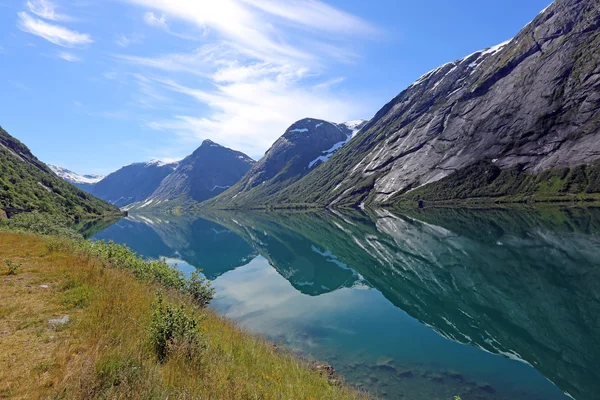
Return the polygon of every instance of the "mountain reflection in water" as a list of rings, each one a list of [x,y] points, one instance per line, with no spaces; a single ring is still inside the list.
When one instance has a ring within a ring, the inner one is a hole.
[[[454,395],[486,399],[562,399],[564,392],[578,400],[595,399],[600,387],[596,366],[600,361],[599,319],[600,209],[552,209],[536,210],[413,210],[400,213],[377,209],[368,213],[352,212],[269,213],[247,212],[206,214],[202,219],[164,221],[164,217],[142,216],[120,221],[95,237],[123,242],[147,257],[174,257],[203,270],[218,290],[214,308],[249,328],[304,354],[330,362],[352,383],[388,398],[450,398]]]

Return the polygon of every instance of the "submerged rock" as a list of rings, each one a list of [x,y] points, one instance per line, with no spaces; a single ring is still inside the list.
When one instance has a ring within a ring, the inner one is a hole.
[[[464,383],[465,379],[464,375],[457,371],[451,370],[446,370],[444,373],[444,375],[450,378]]]
[[[476,384],[476,385],[479,390],[489,393],[495,393],[495,390],[489,383],[485,382],[480,382]]]
[[[376,363],[375,368],[387,370],[393,370],[397,369],[393,366],[394,361],[391,357],[382,356],[381,358],[380,356]]]
[[[407,369],[397,369],[397,376],[404,378],[409,378],[414,376],[413,372],[411,370]]]

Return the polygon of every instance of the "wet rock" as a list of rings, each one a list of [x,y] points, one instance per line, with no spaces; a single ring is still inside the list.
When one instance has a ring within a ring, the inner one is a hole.
[[[330,385],[337,386],[341,385],[341,380],[335,369],[330,365],[326,363],[322,362],[316,362],[313,366],[314,369],[322,375],[326,377]]]
[[[52,319],[48,321],[49,325],[53,328],[55,328],[58,326],[66,325],[70,320],[70,316],[67,315],[62,318],[58,319]]]
[[[435,373],[428,376],[428,377],[431,381],[441,383],[445,382],[444,381],[444,376],[440,374]]]
[[[373,374],[372,374],[369,376],[369,380],[373,383],[379,382],[379,378]]]

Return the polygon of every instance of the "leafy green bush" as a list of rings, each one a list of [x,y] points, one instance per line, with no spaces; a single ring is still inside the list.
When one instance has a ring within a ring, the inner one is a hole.
[[[130,271],[139,279],[159,284],[168,288],[174,289],[193,298],[199,307],[206,307],[214,297],[214,290],[210,287],[210,282],[203,278],[197,273],[193,273],[190,279],[187,279],[182,272],[171,266],[163,260],[147,261],[126,246],[117,244],[111,241],[107,242],[101,241],[81,241],[77,243],[79,251],[85,254],[99,258],[105,263],[113,267]]]
[[[183,305],[178,308],[164,301],[162,294],[158,291],[155,301],[152,306],[153,310],[152,322],[150,327],[151,343],[159,360],[162,362],[176,349],[183,349],[188,357],[193,357],[192,351],[199,348],[202,336],[198,329],[199,321],[192,316],[186,315]]]
[[[60,237],[77,240],[82,239],[81,235],[71,229],[69,220],[65,217],[44,213],[33,212],[31,213],[24,213],[18,214],[9,219],[0,219],[0,229],[3,229],[18,232],[22,232],[35,233],[40,235]]]
[[[7,276],[8,275],[16,275],[19,268],[20,269],[22,266],[22,264],[17,264],[13,262],[10,260],[6,259],[5,262],[8,268]]]
[[[195,271],[191,275],[189,279],[186,283],[185,292],[192,297],[197,305],[202,308],[208,306],[210,302],[214,299],[214,288],[210,287],[210,282],[200,275],[200,273]]]

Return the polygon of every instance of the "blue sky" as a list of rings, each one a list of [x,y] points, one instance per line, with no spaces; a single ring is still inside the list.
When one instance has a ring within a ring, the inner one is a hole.
[[[83,173],[108,173],[128,163],[153,159],[179,159],[192,152],[206,138],[259,158],[293,121],[306,117],[322,118],[336,122],[371,118],[377,110],[424,73],[444,63],[510,39],[549,4],[551,0],[513,0],[495,1],[467,0],[421,1],[387,0],[0,0],[0,126],[29,146],[41,160]]]

